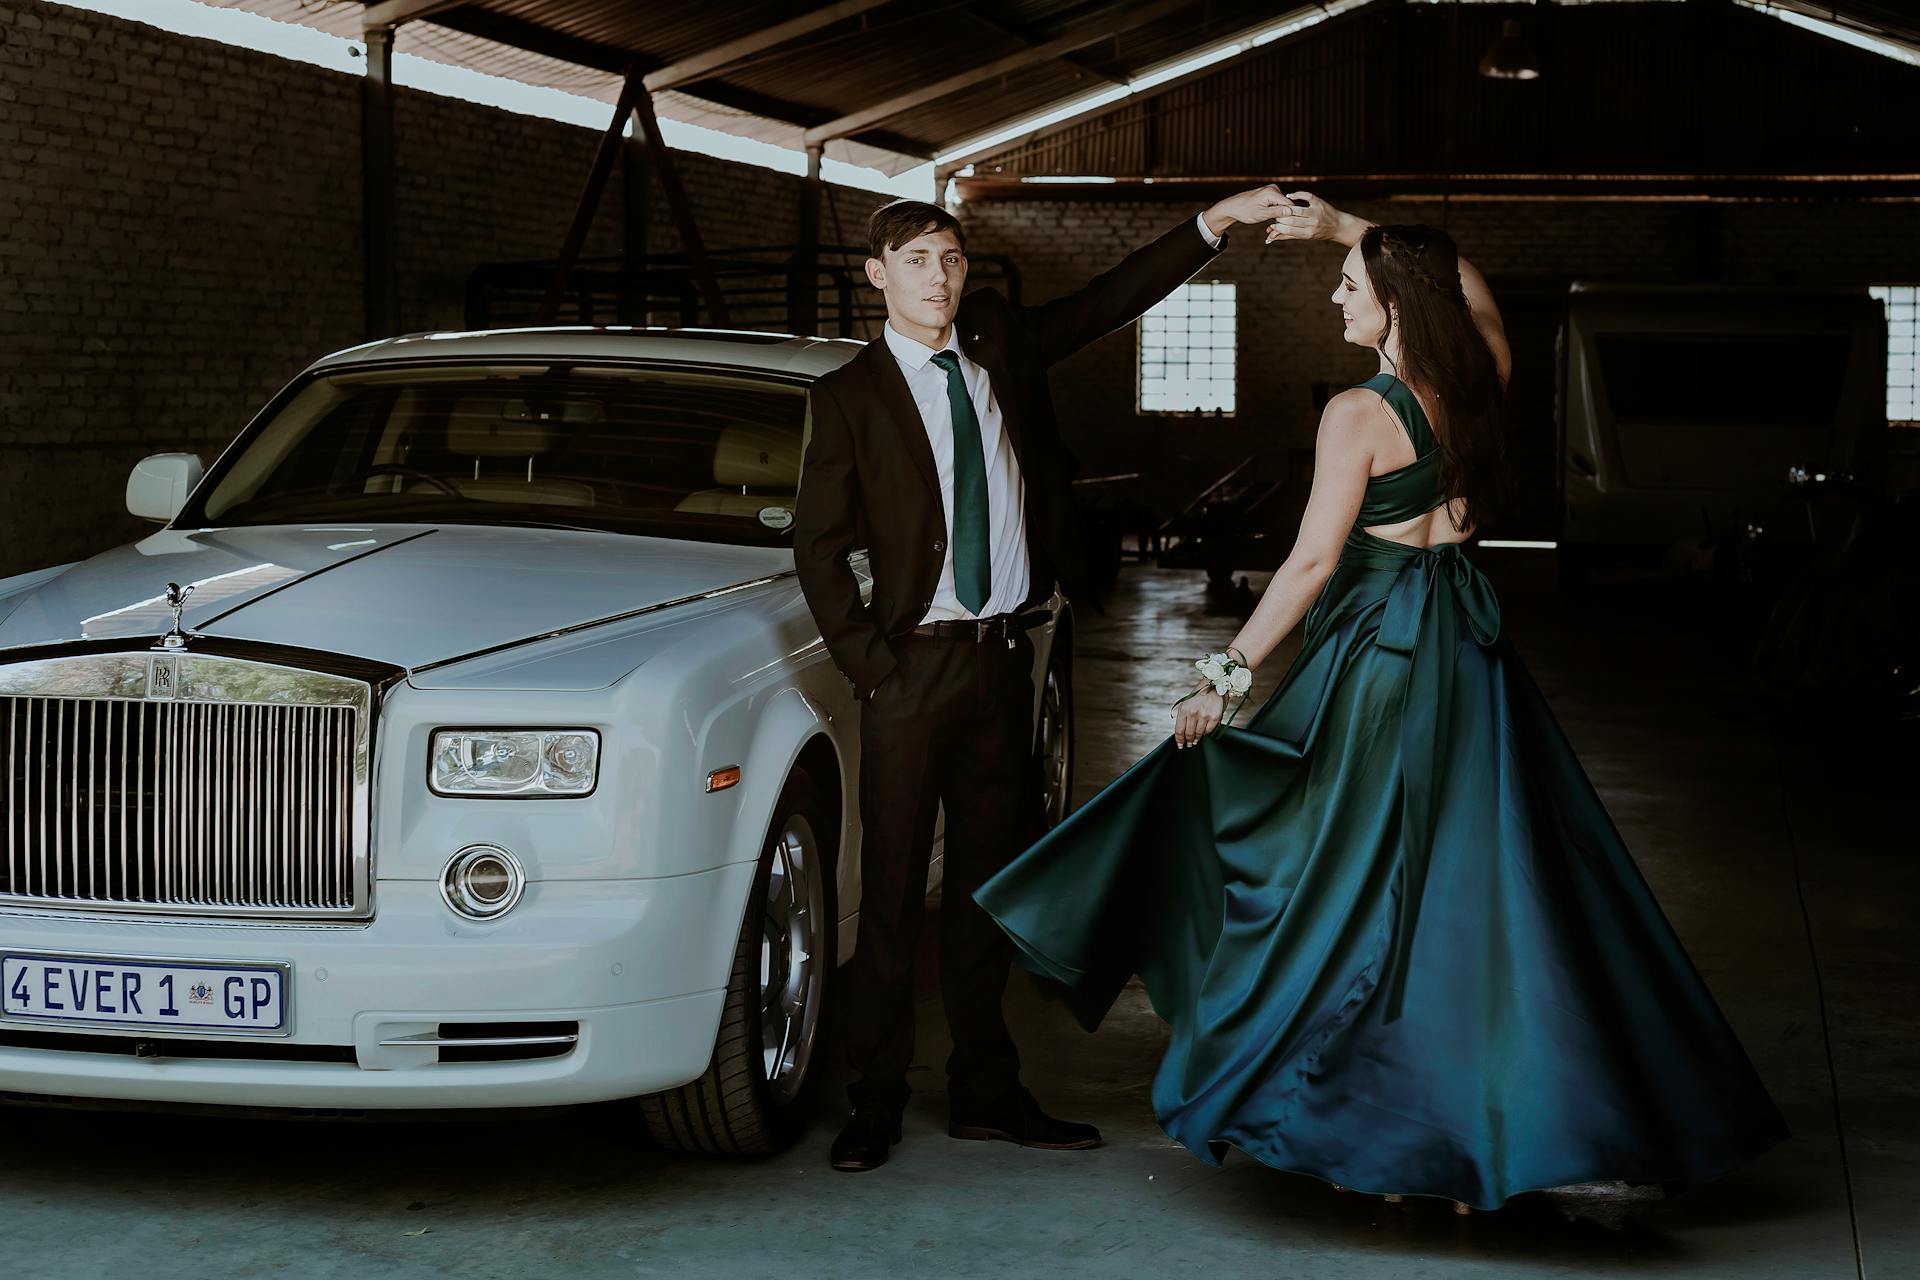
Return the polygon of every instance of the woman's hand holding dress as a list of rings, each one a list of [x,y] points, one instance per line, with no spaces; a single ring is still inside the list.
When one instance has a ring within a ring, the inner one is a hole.
[[[1183,749],[1197,744],[1199,740],[1216,729],[1224,716],[1226,701],[1225,696],[1213,691],[1210,682],[1202,681],[1193,694],[1179,703],[1174,712],[1175,726],[1173,734],[1176,746]]]

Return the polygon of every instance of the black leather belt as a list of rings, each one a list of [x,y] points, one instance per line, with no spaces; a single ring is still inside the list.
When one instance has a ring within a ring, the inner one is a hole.
[[[1018,613],[1005,613],[972,619],[947,619],[921,624],[913,628],[913,633],[942,639],[981,642],[991,639],[1010,640],[1014,633],[1045,625],[1051,619],[1051,610],[1041,608]]]

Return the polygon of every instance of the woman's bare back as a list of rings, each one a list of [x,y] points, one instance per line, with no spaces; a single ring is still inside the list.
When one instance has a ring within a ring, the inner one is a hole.
[[[1463,499],[1455,499],[1446,505],[1405,521],[1366,527],[1365,532],[1383,539],[1418,547],[1465,542],[1473,535],[1473,528],[1459,529],[1454,524],[1464,504]]]

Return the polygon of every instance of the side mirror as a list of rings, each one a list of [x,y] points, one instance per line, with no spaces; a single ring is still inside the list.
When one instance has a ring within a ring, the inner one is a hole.
[[[204,467],[198,455],[187,453],[165,453],[146,457],[136,464],[129,477],[126,489],[126,507],[135,516],[161,523],[169,522],[179,513],[188,496],[204,474]]]

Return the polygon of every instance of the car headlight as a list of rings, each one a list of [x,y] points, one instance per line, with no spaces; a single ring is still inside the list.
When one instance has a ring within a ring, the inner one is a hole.
[[[437,794],[451,796],[538,797],[570,797],[590,794],[596,785],[600,745],[599,732],[588,729],[438,729],[432,734],[430,788]]]

